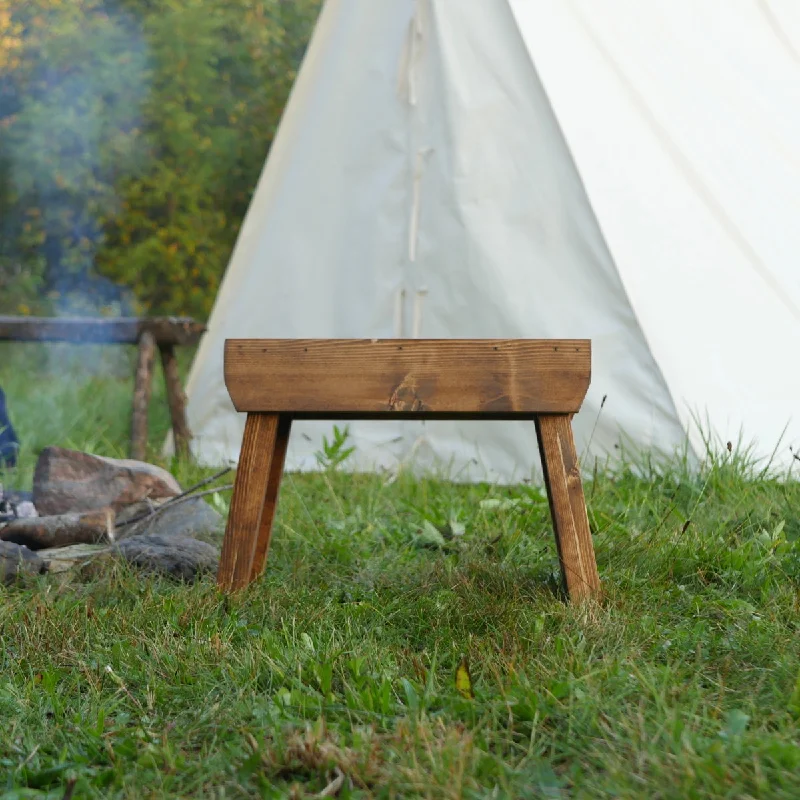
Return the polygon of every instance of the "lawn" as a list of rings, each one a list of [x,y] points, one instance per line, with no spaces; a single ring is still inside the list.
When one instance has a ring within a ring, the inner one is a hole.
[[[768,478],[736,451],[692,474],[680,463],[599,473],[585,485],[605,598],[600,605],[572,606],[558,597],[557,562],[546,501],[539,487],[458,486],[444,481],[350,475],[340,470],[285,478],[266,576],[232,600],[218,595],[212,577],[189,586],[141,576],[121,567],[64,581],[44,577],[0,592],[0,797],[78,798],[245,797],[623,798],[800,797],[800,639],[798,635],[800,492],[796,483]],[[131,390],[129,353],[59,350],[47,357],[38,347],[20,345],[0,351],[0,380],[26,451],[16,483],[29,485],[37,451],[48,443],[119,456],[125,454]],[[151,408],[152,461],[168,424],[160,382]],[[166,464],[185,485],[214,472],[183,463]],[[466,655],[472,676],[472,698],[459,693],[454,673]]]

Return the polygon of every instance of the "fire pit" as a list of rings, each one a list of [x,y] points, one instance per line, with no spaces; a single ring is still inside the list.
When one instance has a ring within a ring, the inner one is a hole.
[[[187,489],[183,489],[169,472],[158,466],[141,461],[109,458],[58,447],[47,447],[40,454],[35,471],[32,492],[4,492],[0,486],[0,583],[12,581],[22,573],[62,572],[100,557],[117,556],[138,567],[190,580],[203,573],[216,571],[224,523],[224,517],[202,499],[206,494],[228,491],[232,486],[203,489],[222,477],[228,470],[216,474]]]

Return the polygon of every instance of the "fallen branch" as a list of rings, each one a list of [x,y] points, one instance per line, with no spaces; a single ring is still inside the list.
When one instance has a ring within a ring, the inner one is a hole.
[[[177,495],[169,499],[167,502],[173,502],[184,498],[199,489],[217,480],[231,471],[231,467],[228,467],[201,481]]]
[[[201,492],[196,493],[189,496],[182,496],[174,498],[167,502],[157,507],[146,516],[154,516],[159,514],[171,507],[202,497],[212,495],[218,492],[231,490],[235,487],[232,483]]]
[[[112,509],[102,509],[98,511],[79,514],[77,513],[39,517],[21,518],[13,520],[0,528],[0,540],[26,546],[32,550],[41,550],[77,544],[95,544],[114,540],[114,515]]]
[[[152,519],[165,511],[170,509],[177,505],[222,491],[227,491],[234,488],[234,484],[230,484],[189,495],[184,494],[171,499],[153,509],[147,513],[142,515],[118,524],[117,528],[135,523]]]
[[[152,508],[147,513],[123,522],[118,523],[118,527],[122,527],[143,521],[151,518],[156,515],[173,506],[189,500],[205,496],[220,491],[224,491],[232,488],[232,485],[219,487],[203,492],[195,493],[201,488],[217,480],[231,471],[230,466],[188,488],[179,494],[166,500],[165,502]]]

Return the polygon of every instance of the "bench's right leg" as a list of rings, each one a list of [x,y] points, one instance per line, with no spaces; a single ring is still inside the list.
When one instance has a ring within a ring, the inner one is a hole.
[[[264,570],[270,542],[272,529],[288,444],[291,427],[291,418],[287,415],[280,415],[275,443],[272,456],[265,498],[254,555],[250,579],[252,581],[259,577]]]
[[[600,597],[601,588],[573,436],[570,415],[539,415],[536,420],[536,428],[561,569],[568,596],[572,600]]]
[[[278,414],[248,413],[245,429],[217,577],[217,584],[224,591],[232,592],[245,587],[253,578],[253,566],[258,543],[265,503],[271,491],[272,466],[280,438],[281,420]]]

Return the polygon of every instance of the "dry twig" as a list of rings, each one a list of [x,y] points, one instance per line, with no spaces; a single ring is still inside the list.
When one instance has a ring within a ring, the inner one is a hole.
[[[232,468],[227,468],[201,481],[177,495],[170,498],[160,505],[153,507],[146,513],[121,523],[117,523],[117,527],[122,527],[153,518],[167,509],[184,502],[219,492],[229,490],[233,488],[232,484],[219,487],[201,492],[197,492],[197,490],[217,480],[229,472]]]

